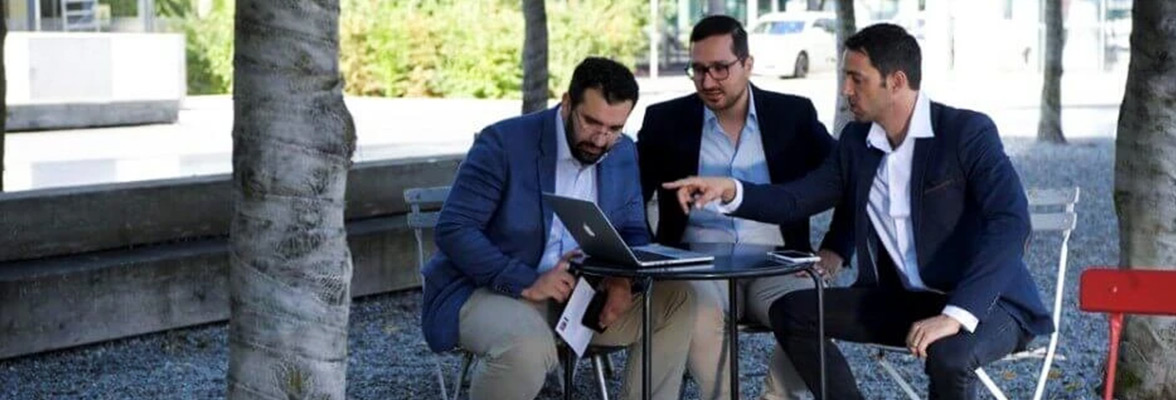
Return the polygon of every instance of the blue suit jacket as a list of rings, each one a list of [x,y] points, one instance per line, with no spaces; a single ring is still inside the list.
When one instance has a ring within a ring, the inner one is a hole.
[[[947,293],[949,303],[967,310],[983,322],[992,307],[1004,307],[1032,334],[1042,334],[1052,332],[1052,323],[1023,260],[1024,250],[1031,232],[1026,195],[1018,176],[1004,151],[995,124],[984,114],[931,103],[933,138],[916,138],[912,167],[911,189],[911,208],[919,270],[927,286]],[[876,286],[878,282],[877,266],[868,251],[868,241],[875,236],[866,210],[869,192],[883,153],[865,145],[870,123],[851,123],[844,129],[837,149],[820,168],[795,183],[777,186],[744,184],[744,201],[734,215],[764,221],[788,221],[800,219],[835,204],[839,209],[850,207],[859,269],[858,286]],[[878,257],[887,256],[881,246],[876,246]]]
[[[502,121],[485,128],[480,134],[460,167],[450,193],[441,210],[435,234],[438,251],[424,268],[422,327],[425,338],[432,350],[440,352],[453,348],[458,341],[459,310],[475,288],[484,287],[507,296],[517,297],[539,277],[537,270],[551,227],[553,211],[541,198],[541,192],[555,192],[556,144],[556,123],[563,123],[556,108]],[[640,245],[649,243],[638,173],[635,146],[629,138],[622,136],[610,152],[596,167],[598,204],[629,245]]]

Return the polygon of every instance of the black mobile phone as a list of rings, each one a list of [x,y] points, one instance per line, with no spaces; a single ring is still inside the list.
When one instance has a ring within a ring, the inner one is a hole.
[[[605,327],[601,326],[599,318],[607,299],[607,289],[598,289],[588,305],[582,318],[581,324],[599,333],[604,333],[606,329]]]

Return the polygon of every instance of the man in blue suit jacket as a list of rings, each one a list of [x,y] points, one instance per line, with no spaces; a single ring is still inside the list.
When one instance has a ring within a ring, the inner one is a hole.
[[[433,351],[445,351],[458,345],[480,357],[471,379],[471,399],[529,399],[538,395],[547,372],[558,365],[552,323],[559,316],[559,307],[570,295],[577,280],[568,272],[568,261],[578,246],[540,195],[544,192],[594,200],[630,246],[649,243],[633,142],[620,133],[639,95],[633,74],[621,64],[602,58],[587,58],[575,69],[570,86],[559,107],[495,123],[481,132],[459,170],[436,226],[437,255],[424,267],[422,329]],[[694,314],[693,294],[685,284],[668,282],[653,288],[652,392],[657,399],[677,398],[684,370],[685,354]],[[637,398],[641,391],[640,307],[634,307],[628,279],[605,279],[602,284],[609,294],[598,321],[608,329],[592,338],[592,343],[615,346],[631,345],[625,388],[626,398]]]
[[[919,89],[921,56],[916,40],[896,25],[880,24],[866,28],[845,41],[845,92],[857,122],[847,125],[833,155],[820,168],[795,183],[775,186],[706,178],[690,178],[667,185],[678,190],[680,207],[698,206],[720,198],[726,204],[719,207],[735,216],[765,221],[792,221],[835,205],[852,211],[859,277],[854,287],[829,289],[826,293],[826,331],[830,338],[905,347],[926,361],[931,398],[971,399],[976,397],[974,370],[1024,346],[1033,336],[1052,332],[1052,324],[1022,258],[1030,230],[1026,196],[1017,174],[1004,152],[994,123],[985,115],[930,102]],[[777,338],[811,389],[818,387],[818,356],[814,292],[801,290],[784,296],[769,311]],[[861,399],[845,359],[830,342],[828,356],[829,398]]]

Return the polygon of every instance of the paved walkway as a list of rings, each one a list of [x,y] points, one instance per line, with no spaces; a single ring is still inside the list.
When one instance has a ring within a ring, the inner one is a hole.
[[[10,134],[6,138],[5,181],[7,191],[182,177],[230,172],[232,105],[230,96],[197,96],[186,98],[177,124]],[[356,161],[461,153],[468,148],[475,132],[485,125],[520,113],[520,100],[347,98],[347,103],[357,123],[359,145]],[[1024,73],[997,73],[982,75],[928,75],[923,86],[932,98],[952,105],[980,110],[992,116],[1004,136],[1033,136],[1036,131],[1040,76]],[[1121,74],[1068,73],[1063,82],[1063,124],[1068,137],[1113,137],[1126,76]],[[752,78],[754,83],[766,89],[811,97],[827,127],[832,123],[836,86],[834,73],[817,73],[805,79]],[[638,131],[647,105],[693,92],[692,83],[680,75],[655,79],[639,78],[642,90],[640,103],[630,119],[626,131]]]

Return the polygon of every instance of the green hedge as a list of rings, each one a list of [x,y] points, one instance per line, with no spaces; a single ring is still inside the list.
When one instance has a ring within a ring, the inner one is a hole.
[[[187,75],[189,94],[226,94],[231,92],[232,85],[233,25],[234,4],[232,0],[214,0],[211,9],[206,16],[201,17],[189,12],[183,23],[186,40]]]
[[[341,0],[342,13],[340,21],[341,65],[346,82],[346,92],[355,95],[398,97],[411,96],[442,97],[519,98],[522,79],[521,54],[524,26],[520,0]],[[645,45],[646,3],[640,0],[568,0],[548,3],[550,94],[560,95],[565,89],[575,64],[588,55],[607,56],[632,66]],[[203,18],[190,17],[185,25],[188,38],[189,92],[194,93],[226,93],[231,90],[232,22],[233,0],[217,0],[212,12]]]

